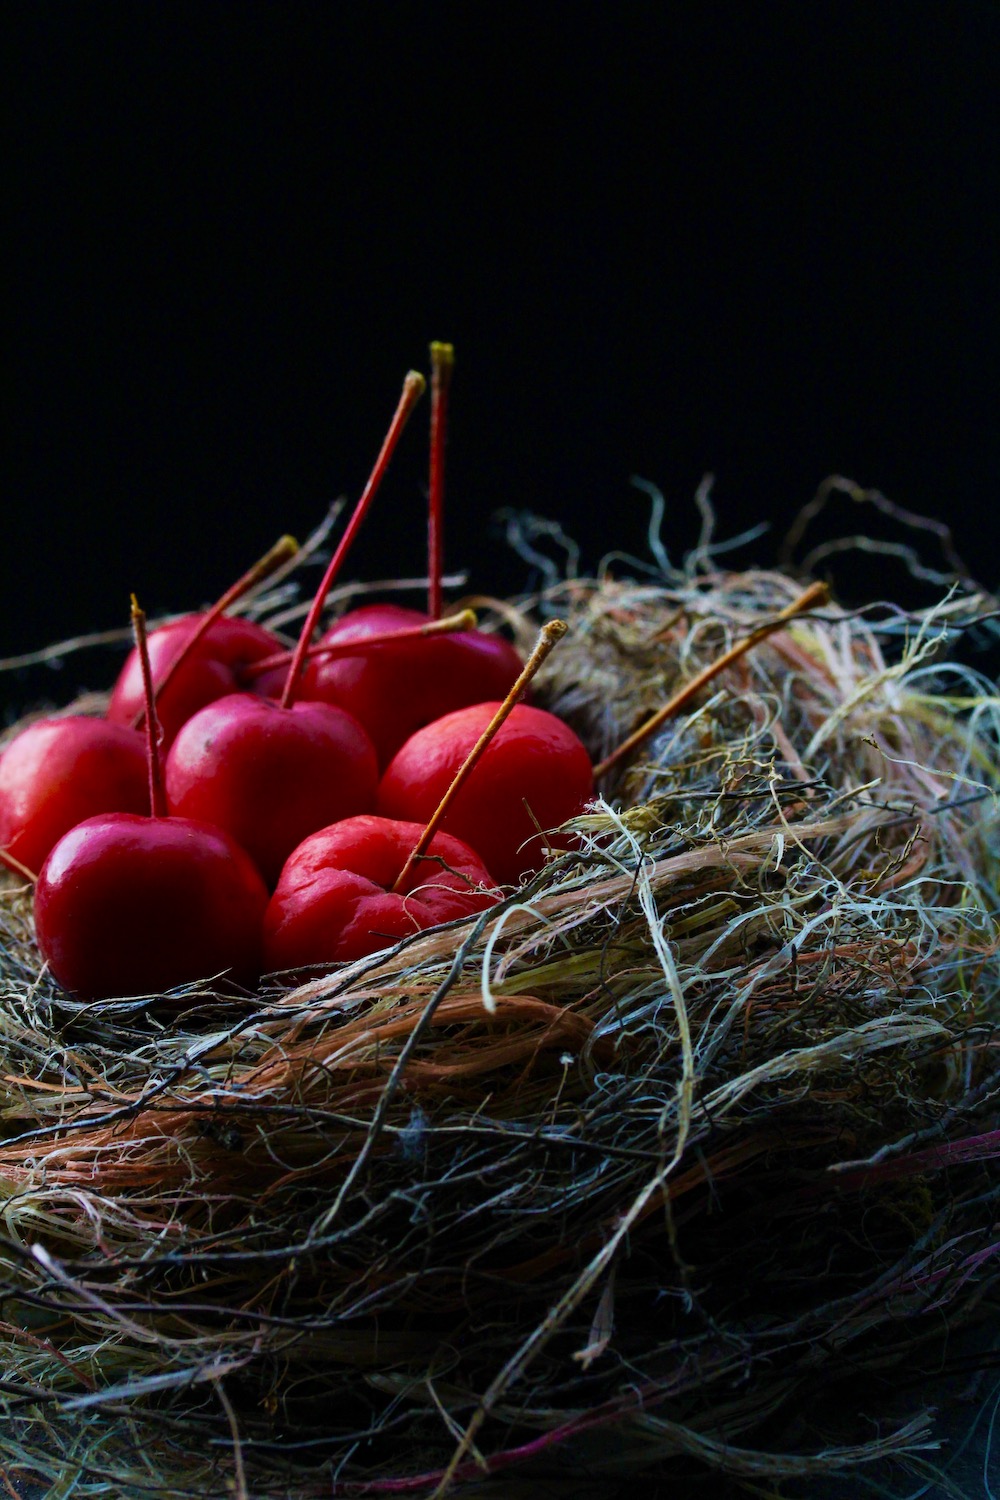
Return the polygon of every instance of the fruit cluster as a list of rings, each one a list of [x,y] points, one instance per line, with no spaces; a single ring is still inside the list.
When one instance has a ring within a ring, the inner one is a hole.
[[[580,810],[594,791],[591,761],[576,735],[554,715],[518,701],[530,675],[511,645],[475,629],[472,614],[441,619],[440,519],[449,346],[433,345],[429,613],[388,604],[367,605],[343,616],[313,645],[325,599],[425,382],[411,373],[371,478],[317,591],[294,653],[264,628],[223,611],[293,550],[287,537],[206,614],[188,616],[150,633],[133,599],[136,645],[114,686],[106,718],[72,716],[35,721],[0,755],[0,857],[34,879],[36,936],[52,973],[63,986],[85,997],[158,992],[221,972],[251,983],[264,971],[290,970],[363,956],[416,931],[481,910],[545,859],[544,835]]]

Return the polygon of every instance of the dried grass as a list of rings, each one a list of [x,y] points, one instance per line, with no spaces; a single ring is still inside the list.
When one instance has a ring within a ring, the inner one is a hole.
[[[823,611],[768,639],[717,682],[707,702],[664,732],[576,825],[584,843],[498,907],[292,989],[272,980],[256,994],[226,995],[209,983],[163,998],[75,1004],[40,971],[26,890],[7,877],[0,901],[2,1175],[3,1465],[88,1495],[292,1497],[407,1494],[580,1492],[679,1460],[767,1486],[934,1449],[931,1416],[917,1409],[893,1428],[878,1405],[878,1383],[940,1329],[977,1317],[1000,1282],[998,903],[1000,703],[992,684],[946,655],[956,623],[987,615],[994,603],[964,587],[924,613]],[[577,727],[597,760],[680,683],[795,596],[801,584],[775,571],[720,572],[705,547],[687,567],[649,580],[558,579],[529,603],[495,607],[528,640],[544,615],[559,612],[572,629],[546,669],[540,697]]]

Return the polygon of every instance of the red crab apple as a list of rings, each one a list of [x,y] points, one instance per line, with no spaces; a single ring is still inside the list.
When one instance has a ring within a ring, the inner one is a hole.
[[[429,927],[480,911],[500,898],[482,861],[464,842],[438,832],[424,856],[411,865],[399,890],[394,889],[422,832],[422,825],[369,815],[350,818],[310,835],[287,859],[264,919],[265,964],[271,970],[292,970],[322,963],[357,959]]]
[[[378,780],[377,760],[369,736],[352,716],[328,704],[303,702],[284,707],[251,694],[233,694],[206,705],[183,726],[169,752],[164,775],[170,813],[211,823],[227,830],[251,855],[271,885],[289,854],[308,834],[333,822],[373,808]]]
[[[268,677],[251,678],[247,670],[258,660],[282,651],[282,643],[274,634],[249,620],[221,617],[214,620],[201,640],[157,696],[157,716],[162,727],[165,747],[170,745],[185,722],[206,705],[251,683],[256,692],[266,692],[274,685]],[[151,632],[148,640],[154,684],[158,682],[205,618],[200,614],[191,614]],[[131,726],[141,714],[143,706],[141,667],[134,648],[125,663],[113,690],[107,718],[115,723]]]
[[[157,711],[164,747],[169,745],[184,722],[202,707],[217,698],[246,687],[262,695],[282,685],[273,675],[250,674],[251,665],[281,650],[281,644],[273,634],[250,621],[226,617],[224,611],[298,553],[296,539],[285,535],[216,601],[208,611],[183,617],[153,632],[148,641]],[[114,722],[139,726],[145,715],[144,687],[139,653],[134,649],[124,664],[112,694],[107,717]]]
[[[144,617],[133,599],[133,621],[146,690],[148,779],[151,816],[113,812],[86,819],[57,840],[41,869],[35,890],[35,922],[39,947],[58,982],[85,997],[152,993],[225,971],[240,979],[252,979],[259,971],[262,917],[267,903],[267,889],[249,856],[222,830],[187,819],[167,817],[160,773]]]
[[[149,806],[146,759],[142,736],[129,727],[90,717],[75,715],[57,719],[42,719],[30,725],[12,740],[0,757],[0,850],[36,873],[56,841],[78,823],[91,816],[109,811],[143,813]]]
[[[260,971],[261,925],[269,896],[260,874],[247,853],[224,831],[189,819],[112,813],[87,819],[60,838],[42,867],[35,893],[35,922],[39,946],[59,984],[85,997],[149,994],[224,972],[249,983]]]
[[[334,704],[352,713],[370,733],[383,768],[412,733],[450,711],[475,703],[504,698],[524,665],[515,649],[502,637],[472,630],[385,643],[351,655],[313,656],[303,676],[302,696]],[[322,635],[319,645],[336,645],[427,623],[432,616],[394,603],[365,605],[346,614]]]
[[[518,704],[512,706],[447,806],[439,826],[470,845],[480,855],[496,882],[511,884],[542,865],[547,838],[538,830],[551,830],[581,811],[593,794],[593,775],[589,755],[575,733],[556,716],[535,707]],[[493,701],[459,709],[418,730],[400,749],[381,778],[377,806],[379,814],[398,819],[428,822],[502,706]]]

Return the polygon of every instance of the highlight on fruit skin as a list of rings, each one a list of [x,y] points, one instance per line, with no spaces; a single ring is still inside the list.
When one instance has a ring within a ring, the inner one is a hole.
[[[362,814],[311,834],[288,858],[264,917],[264,951],[266,967],[273,972],[361,958],[424,929],[474,914],[501,899],[481,858],[458,838],[440,832],[434,837],[426,855],[417,861],[399,894],[392,890],[422,832],[424,825]]]
[[[179,985],[224,974],[245,983],[254,983],[260,972],[261,923],[267,902],[267,890],[251,858],[221,829],[186,819],[110,814],[85,820],[57,842],[41,869],[35,893],[35,923],[39,949],[61,986],[85,998],[160,994]]]
[[[594,794],[590,755],[574,731],[553,713],[518,703],[498,731],[446,814],[441,828],[468,843],[480,855],[495,880],[502,885],[516,884],[523,876],[542,868],[550,833],[583,810]],[[427,822],[467,756],[499,708],[499,702],[484,702],[449,713],[411,736],[389,764],[379,785],[377,809],[383,816]]]

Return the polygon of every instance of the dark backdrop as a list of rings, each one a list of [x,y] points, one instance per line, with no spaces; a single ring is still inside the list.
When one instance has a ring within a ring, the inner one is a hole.
[[[425,365],[429,338],[457,344],[447,557],[490,590],[515,588],[524,576],[489,520],[501,506],[526,507],[561,520],[592,565],[611,546],[641,547],[648,501],[628,484],[634,473],[658,484],[668,498],[667,545],[680,553],[698,532],[692,492],[710,470],[723,532],[764,519],[779,533],[828,472],[841,472],[911,508],[947,518],[987,584],[998,582],[998,187],[1000,14],[992,0],[591,3],[198,3],[31,3],[4,9],[9,151],[6,417],[1,655],[123,620],[133,587],[153,609],[208,601],[282,530],[306,533],[337,494],[358,495],[407,367]],[[353,565],[370,576],[421,566],[427,405],[416,419]],[[750,551],[766,561],[774,543],[764,537]]]

